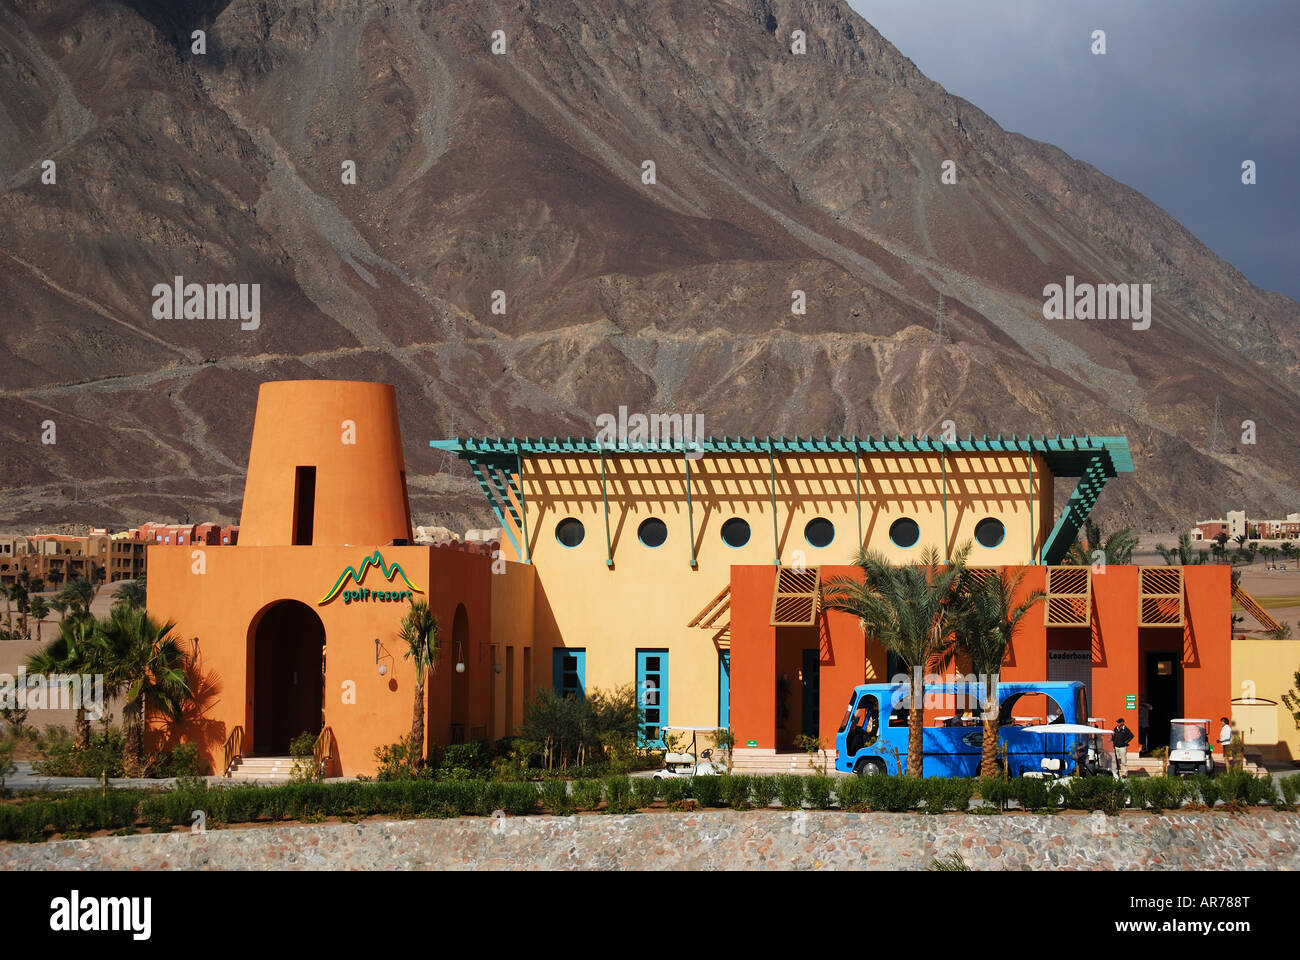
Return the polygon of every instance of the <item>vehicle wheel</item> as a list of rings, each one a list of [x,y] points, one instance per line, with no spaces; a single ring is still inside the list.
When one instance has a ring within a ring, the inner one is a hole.
[[[878,760],[869,758],[864,758],[856,764],[855,771],[859,777],[882,775],[886,772],[885,768],[882,762]]]

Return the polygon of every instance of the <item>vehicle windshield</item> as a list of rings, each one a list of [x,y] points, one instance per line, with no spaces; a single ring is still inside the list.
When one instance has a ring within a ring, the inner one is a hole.
[[[854,713],[855,698],[851,696],[846,711],[844,718],[839,728],[839,732],[843,732],[847,730]]]
[[[1204,726],[1196,723],[1182,723],[1174,722],[1171,727],[1171,743],[1176,750],[1201,749],[1208,747],[1208,737]]]

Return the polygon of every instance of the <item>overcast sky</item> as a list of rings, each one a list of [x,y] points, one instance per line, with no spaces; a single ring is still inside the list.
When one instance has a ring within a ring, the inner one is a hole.
[[[1300,9],[1300,0],[997,0],[848,0],[851,6],[930,78],[982,109],[1002,127],[1057,146],[1152,199],[1256,285],[1300,299]],[[1106,31],[1106,55],[1091,54],[1091,33],[1098,28]],[[1257,185],[1241,185],[1242,161],[1257,163]]]

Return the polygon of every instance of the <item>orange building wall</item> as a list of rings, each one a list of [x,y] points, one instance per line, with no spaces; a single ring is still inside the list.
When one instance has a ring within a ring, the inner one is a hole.
[[[375,772],[374,748],[393,743],[411,730],[415,674],[397,632],[408,603],[371,601],[345,604],[341,595],[326,605],[318,602],[348,565],[356,566],[374,547],[227,547],[203,549],[150,548],[150,614],[175,621],[180,638],[199,637],[200,689],[207,691],[201,716],[177,728],[166,731],[156,724],[155,734],[171,742],[194,742],[206,754],[215,772],[220,772],[224,740],[236,724],[244,726],[246,754],[258,754],[254,714],[250,631],[259,613],[277,600],[296,599],[308,605],[322,620],[326,638],[325,723],[333,729],[339,755],[335,773],[349,775]],[[450,695],[457,653],[463,653],[469,690],[467,724],[488,724],[489,645],[492,637],[490,559],[428,547],[385,547],[384,560],[399,563],[439,620],[441,653],[426,687],[426,733],[438,742],[447,743],[452,721]],[[456,605],[464,603],[469,620],[466,650],[457,652],[451,639]],[[371,568],[363,583],[373,591],[390,588],[379,569]],[[386,676],[378,675],[375,639],[380,639],[379,662],[387,666]],[[203,554],[205,573],[196,573],[194,554]],[[351,683],[353,703],[344,702]],[[391,587],[405,589],[398,576]]]
[[[1138,566],[1109,566],[1104,574],[1093,575],[1092,628],[1046,627],[1041,602],[1024,618],[1001,671],[1004,681],[1046,679],[1048,649],[1092,649],[1092,715],[1104,717],[1110,725],[1122,714],[1136,731],[1137,710],[1125,710],[1125,695],[1141,693],[1141,653],[1147,650],[1182,649],[1184,714],[1218,719],[1230,708],[1230,571],[1224,565],[1185,567],[1186,628],[1138,628]],[[832,744],[852,688],[863,682],[885,682],[885,652],[878,643],[866,643],[857,620],[848,614],[825,610],[816,628],[772,628],[769,623],[775,567],[733,566],[731,581],[732,724],[739,748],[754,740],[759,749],[782,749],[776,738],[775,676],[787,670],[791,657],[813,637],[821,644],[820,723],[823,743]],[[1046,566],[1026,567],[1021,594],[1045,588]],[[861,576],[855,567],[822,566],[822,583],[836,576]],[[796,689],[791,696],[791,726],[798,724]]]

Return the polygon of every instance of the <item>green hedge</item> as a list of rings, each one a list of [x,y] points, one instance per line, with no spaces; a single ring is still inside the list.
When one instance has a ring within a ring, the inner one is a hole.
[[[775,797],[783,807],[872,811],[965,812],[976,795],[987,805],[1003,809],[1012,802],[1027,810],[1069,809],[1119,811],[1128,803],[1137,809],[1176,810],[1188,802],[1212,806],[1220,799],[1232,809],[1263,804],[1294,806],[1300,796],[1300,773],[1287,778],[1277,787],[1272,780],[1234,771],[1213,778],[1137,777],[1125,782],[1106,777],[1076,779],[1067,783],[1033,778],[916,778],[889,776],[833,778],[816,775],[745,776],[733,775],[661,780],[620,776],[572,781],[399,780],[205,788],[191,784],[169,791],[113,790],[102,796],[92,792],[36,797],[0,805],[0,840],[40,841],[49,833],[74,834],[137,828],[142,823],[154,831],[189,826],[195,810],[202,810],[211,825],[378,815],[412,817],[490,816],[499,810],[516,817],[543,810],[559,815],[602,808],[609,813],[628,813],[650,806],[658,797],[673,806],[691,797],[702,807],[767,808]]]

